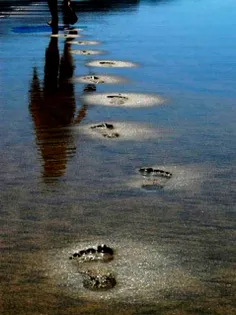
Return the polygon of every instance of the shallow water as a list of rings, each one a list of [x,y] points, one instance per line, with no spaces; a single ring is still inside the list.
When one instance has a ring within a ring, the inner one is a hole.
[[[101,7],[94,2],[77,2],[79,39],[50,38],[50,30],[45,30],[44,23],[50,17],[45,3],[36,2],[29,6],[20,5],[0,14],[0,94],[1,238],[0,245],[1,277],[0,314],[228,314],[236,314],[236,291],[235,209],[236,193],[235,170],[236,129],[235,92],[236,69],[234,44],[235,1],[210,0],[206,2],[189,0],[157,1],[136,1],[105,1]],[[83,288],[80,277],[68,258],[71,252],[104,243],[115,249],[115,260],[105,266],[95,265],[90,268],[108,268],[117,276],[117,287],[105,292],[92,292]],[[146,107],[137,100],[137,106],[103,106],[100,101],[83,103],[84,99],[94,99],[106,93],[120,95],[156,95],[165,101],[160,104]],[[129,62],[138,66],[117,68],[90,66],[102,55],[77,55],[70,52],[77,49],[103,51],[102,59]],[[138,172],[140,167],[155,167],[172,173],[172,177],[166,180],[147,189],[143,187],[152,184]],[[115,83],[92,84],[93,92],[83,91],[87,84],[75,79],[80,77],[103,76],[125,79]],[[102,136],[104,131],[97,133],[90,127],[103,122],[112,123],[119,137],[113,139]],[[22,27],[34,26],[37,32],[17,32]],[[94,45],[78,46],[72,42],[91,41]]]

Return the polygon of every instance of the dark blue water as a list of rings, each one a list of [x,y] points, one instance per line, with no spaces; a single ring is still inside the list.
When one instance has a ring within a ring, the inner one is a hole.
[[[94,46],[69,45],[64,38],[50,39],[50,32],[45,25],[49,15],[46,4],[41,2],[28,6],[18,5],[0,15],[0,89],[1,243],[1,299],[0,310],[2,314],[182,314],[236,314],[235,297],[236,289],[235,266],[235,203],[236,199],[235,166],[236,134],[235,88],[236,70],[234,0],[189,1],[143,1],[87,2],[75,2],[79,20],[75,27],[82,28],[81,37],[73,40],[95,40],[101,44]],[[82,246],[97,245],[100,241],[109,244],[116,250],[117,258],[111,266],[117,276],[118,286],[109,292],[90,292],[80,287],[66,257],[70,252]],[[85,84],[74,82],[75,77],[100,74],[120,76],[127,79],[118,84],[97,84],[95,93],[134,93],[155,94],[166,100],[163,105],[148,107],[109,106],[84,104],[81,98]],[[144,166],[155,166],[174,174],[164,188],[142,189],[143,179],[137,170]],[[89,132],[89,126],[104,121],[123,125],[118,139],[106,139]],[[115,68],[91,67],[86,64],[95,59],[128,61],[139,65],[133,68]],[[76,49],[95,49],[104,51],[102,55],[76,55],[71,52]]]

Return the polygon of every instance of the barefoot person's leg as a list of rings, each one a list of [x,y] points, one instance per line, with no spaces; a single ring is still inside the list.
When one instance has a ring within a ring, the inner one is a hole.
[[[54,34],[58,33],[58,1],[56,0],[47,0],[48,5],[51,15],[51,21],[48,22],[52,29],[52,33]]]
[[[76,23],[78,19],[76,14],[73,8],[73,6],[71,6],[71,1],[69,0],[63,0],[62,6],[63,18],[64,24],[70,24],[72,25]]]

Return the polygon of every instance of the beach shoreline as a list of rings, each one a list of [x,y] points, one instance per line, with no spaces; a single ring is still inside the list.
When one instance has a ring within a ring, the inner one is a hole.
[[[14,6],[19,6],[28,5],[34,1],[30,0],[8,0],[6,1],[1,1],[0,4],[0,11],[2,11],[9,10],[12,6],[16,7]]]

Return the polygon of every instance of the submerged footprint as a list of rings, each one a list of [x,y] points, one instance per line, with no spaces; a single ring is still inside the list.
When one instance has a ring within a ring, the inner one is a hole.
[[[78,264],[78,271],[82,276],[82,280],[84,288],[95,291],[104,290],[108,290],[112,288],[116,285],[116,281],[115,276],[111,272],[106,270],[88,269],[84,268],[84,263],[89,262],[98,262],[107,263],[114,259],[113,258],[114,253],[112,248],[109,247],[104,244],[98,245],[96,249],[92,247],[90,248],[81,250],[72,254],[69,258],[71,260],[75,260]],[[96,263],[95,266],[96,268]]]
[[[110,101],[110,104],[121,105],[125,104],[125,103],[128,99],[128,97],[124,96],[119,93],[119,94],[112,95],[108,95],[107,97]]]
[[[73,253],[72,257],[71,255],[70,258],[71,259],[75,259],[79,262],[94,261],[100,261],[107,262],[112,260],[113,258],[113,249],[109,247],[104,244],[97,246],[97,249],[93,248],[90,248]]]
[[[118,138],[120,136],[118,132],[113,132],[110,130],[114,130],[114,126],[113,124],[105,123],[99,123],[101,124],[94,125],[90,127],[92,129],[97,131],[101,133],[104,138],[110,138],[108,139]]]
[[[172,176],[172,173],[165,171],[164,170],[150,167],[143,167],[139,169],[139,171],[143,177],[143,182],[141,186],[143,189],[151,191],[153,190],[162,189],[164,188],[166,184]]]
[[[101,273],[101,271],[92,270],[88,270],[88,271],[82,273],[83,280],[83,284],[84,288],[94,291],[108,290],[113,288],[116,284],[116,280],[114,275],[110,272],[105,273]]]
[[[148,168],[142,167],[144,168],[140,168],[139,171],[143,176],[160,176],[168,178],[171,178],[172,177],[172,173],[160,169],[156,169],[151,167],[146,167]]]
[[[87,63],[88,66],[103,67],[113,68],[119,67],[117,68],[130,67],[136,67],[137,65],[133,63],[128,61],[112,60],[94,60]]]
[[[99,83],[104,83],[104,80],[103,80],[97,76],[93,75],[89,76],[88,76],[83,79],[87,80],[90,81],[90,82],[98,84]]]

